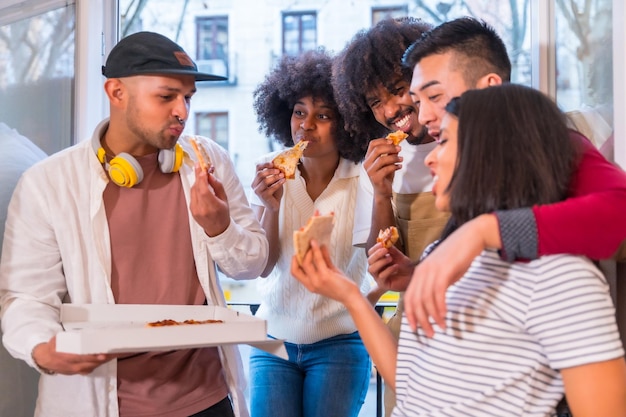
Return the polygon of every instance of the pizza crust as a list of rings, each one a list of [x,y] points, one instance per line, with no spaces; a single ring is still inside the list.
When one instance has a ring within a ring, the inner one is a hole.
[[[198,141],[194,138],[191,138],[190,141],[198,162],[203,170],[208,172],[212,164],[211,160],[207,152],[202,143]]]

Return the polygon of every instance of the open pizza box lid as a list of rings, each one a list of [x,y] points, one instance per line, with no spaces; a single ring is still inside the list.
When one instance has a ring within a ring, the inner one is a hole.
[[[61,321],[65,331],[57,333],[56,346],[58,352],[81,354],[163,351],[234,344],[248,344],[285,359],[287,356],[283,341],[268,338],[266,321],[228,308],[214,306],[105,304],[62,304],[61,309]],[[157,327],[149,327],[146,323],[169,319],[181,322],[185,320],[222,320],[223,323],[191,324]]]

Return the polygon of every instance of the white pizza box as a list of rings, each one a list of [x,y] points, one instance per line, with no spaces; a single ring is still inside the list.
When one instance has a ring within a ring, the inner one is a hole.
[[[56,348],[58,352],[81,354],[163,351],[243,343],[252,345],[286,359],[286,352],[282,341],[268,338],[266,321],[247,314],[223,307],[213,306],[109,304],[62,304],[61,309],[61,321],[65,331],[57,333]],[[222,320],[222,323],[193,324],[157,327],[148,327],[147,323],[167,319],[179,321],[190,320]]]

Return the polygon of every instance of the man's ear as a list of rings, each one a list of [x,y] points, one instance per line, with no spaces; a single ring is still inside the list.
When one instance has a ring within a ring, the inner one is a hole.
[[[105,81],[104,85],[104,89],[106,94],[112,106],[119,106],[124,99],[125,91],[126,87],[120,79],[116,78],[110,78]]]
[[[477,89],[480,89],[492,86],[497,86],[503,84],[502,79],[498,74],[494,73],[489,73],[479,79],[476,86]]]

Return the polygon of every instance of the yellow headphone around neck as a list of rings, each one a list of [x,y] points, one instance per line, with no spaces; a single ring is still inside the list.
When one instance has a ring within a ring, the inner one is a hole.
[[[122,187],[132,188],[143,180],[143,171],[138,161],[130,154],[123,152],[117,155],[109,161],[106,160],[106,153],[100,142],[100,138],[95,134],[92,143],[99,162],[104,165],[112,182]],[[168,149],[160,149],[158,156],[159,167],[162,173],[173,173],[178,171],[182,165],[184,152],[181,146],[177,143],[174,148]]]

